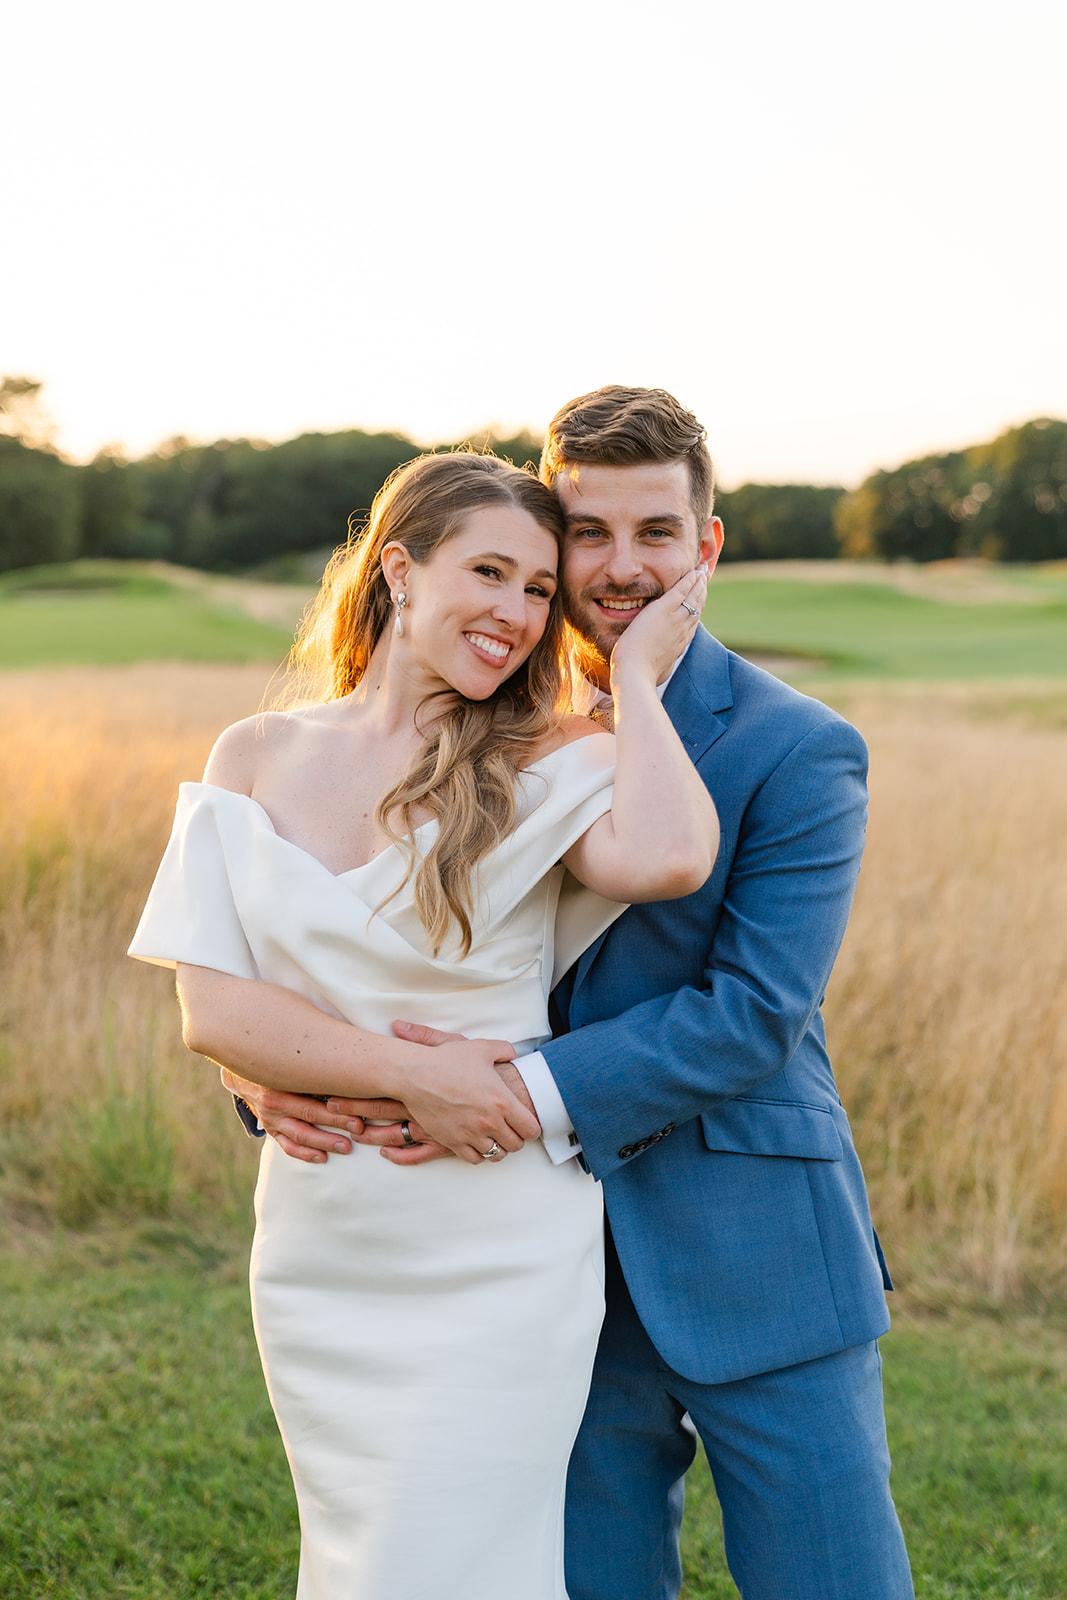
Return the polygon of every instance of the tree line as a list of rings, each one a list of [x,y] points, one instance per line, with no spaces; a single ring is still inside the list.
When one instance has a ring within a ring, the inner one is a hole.
[[[177,437],[136,461],[106,450],[85,466],[68,463],[51,445],[39,416],[39,384],[23,377],[0,381],[0,570],[65,561],[80,556],[156,559],[217,571],[284,570],[285,559],[335,547],[351,524],[358,527],[384,477],[421,448],[404,435],[353,430],[305,434],[274,446],[243,438],[202,445]],[[990,443],[876,472],[855,490],[799,484],[748,484],[717,496],[716,506],[727,527],[723,560],[858,557],[921,561],[975,555],[1003,561],[1037,561],[1067,557],[1067,422],[1039,418],[1002,434]],[[522,464],[538,462],[541,440],[526,432],[506,439],[487,433],[468,442]]]

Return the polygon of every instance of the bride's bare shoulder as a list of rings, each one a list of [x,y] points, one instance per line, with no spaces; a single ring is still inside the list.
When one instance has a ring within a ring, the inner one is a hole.
[[[602,727],[587,716],[572,714],[563,718],[560,728],[561,736],[559,744],[569,744],[583,738],[593,736],[604,731]]]
[[[557,727],[538,750],[537,759],[541,759],[555,750],[584,738],[604,732],[602,728],[588,717],[571,714],[563,717]]]
[[[203,782],[250,796],[256,780],[262,778],[264,770],[289,751],[305,734],[310,711],[318,708],[291,712],[265,712],[243,719],[224,730],[212,750],[205,769]]]

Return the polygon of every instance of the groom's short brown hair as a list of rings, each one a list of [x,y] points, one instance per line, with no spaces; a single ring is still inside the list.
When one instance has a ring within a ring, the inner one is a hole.
[[[706,431],[693,414],[665,390],[609,385],[568,401],[551,421],[546,435],[539,468],[542,479],[550,488],[567,468],[584,463],[618,466],[685,461],[689,469],[690,499],[699,530],[703,528],[712,511],[714,496],[714,471],[706,440]]]

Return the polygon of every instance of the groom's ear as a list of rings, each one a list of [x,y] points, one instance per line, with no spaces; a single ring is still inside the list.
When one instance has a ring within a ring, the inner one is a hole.
[[[713,571],[722,549],[724,537],[722,518],[713,515],[707,520],[701,533],[699,549],[699,562],[707,567],[709,574]]]

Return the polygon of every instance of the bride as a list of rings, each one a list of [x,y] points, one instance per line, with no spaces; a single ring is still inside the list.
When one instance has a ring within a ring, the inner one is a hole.
[[[461,1157],[402,1170],[364,1146],[342,1161],[294,1162],[264,1141],[251,1272],[254,1320],[267,1383],[293,1473],[302,1524],[299,1600],[563,1600],[562,1511],[567,1459],[582,1413],[603,1309],[600,1189],[576,1162],[551,1165],[536,1120],[508,1090],[495,1065],[547,1038],[550,984],[622,910],[624,902],[690,894],[709,876],[719,838],[713,806],[659,702],[655,684],[688,643],[703,605],[706,576],[696,570],[642,612],[616,647],[612,665],[617,738],[563,711],[566,670],[558,563],[564,521],[550,490],[497,458],[462,453],[424,457],[397,471],[376,499],[365,535],[335,558],[293,654],[307,690],[297,708],[238,722],[218,739],[201,784],[182,785],[173,833],[130,951],[139,959],[177,967],[186,1044],[261,1085],[404,1103],[415,1131]],[[483,1038],[480,1059],[393,1037],[396,1017]]]

